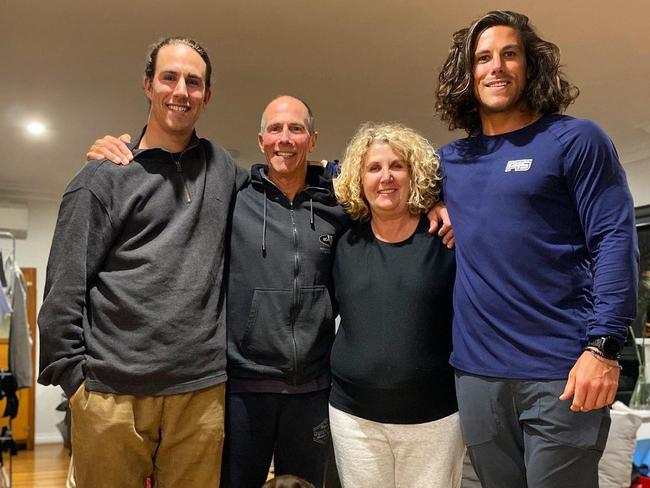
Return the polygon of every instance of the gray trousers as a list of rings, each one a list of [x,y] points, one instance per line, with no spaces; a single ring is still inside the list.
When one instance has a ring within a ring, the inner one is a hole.
[[[598,488],[598,463],[605,446],[610,423],[609,409],[605,408],[586,413],[574,413],[569,409],[571,400],[563,401],[558,400],[567,381],[527,381],[477,376],[456,371],[456,385],[462,432],[473,465],[484,488]]]

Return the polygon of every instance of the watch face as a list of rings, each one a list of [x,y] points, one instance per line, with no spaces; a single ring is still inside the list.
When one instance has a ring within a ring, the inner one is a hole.
[[[602,339],[602,349],[605,354],[611,356],[617,355],[621,351],[621,346],[619,342],[615,339],[610,337],[606,337]]]

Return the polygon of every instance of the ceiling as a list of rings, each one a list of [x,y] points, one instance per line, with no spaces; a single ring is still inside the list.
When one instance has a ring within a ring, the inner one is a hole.
[[[255,141],[261,112],[268,101],[279,93],[301,96],[312,106],[320,136],[315,158],[339,158],[347,141],[361,121],[397,120],[421,131],[437,146],[463,134],[449,132],[433,113],[433,93],[437,72],[447,52],[452,33],[486,11],[498,7],[526,12],[544,37],[561,46],[566,74],[581,90],[581,95],[567,113],[596,120],[612,136],[624,164],[650,158],[650,1],[615,2],[600,0],[524,0],[495,3],[461,0],[446,3],[439,0],[327,0],[323,1],[259,0],[135,0],[87,1],[0,0],[0,86],[4,101],[0,109],[0,199],[25,198],[59,198],[67,182],[77,172],[92,141],[105,134],[138,133],[146,118],[148,107],[140,86],[146,48],[160,36],[183,35],[199,39],[210,52],[213,64],[213,96],[199,123],[199,135],[213,139],[235,152],[243,167],[262,158]],[[50,131],[37,140],[27,136],[23,125],[32,118],[42,119]]]

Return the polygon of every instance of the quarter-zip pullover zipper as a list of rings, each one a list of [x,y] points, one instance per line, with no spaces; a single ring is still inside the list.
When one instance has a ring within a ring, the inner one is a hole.
[[[186,204],[190,204],[192,201],[191,193],[183,174],[182,166],[180,161],[185,153],[197,147],[199,140],[194,133],[189,141],[190,145],[180,152],[177,161],[173,155],[178,153],[172,153],[163,148],[146,148],[138,151],[137,154],[138,155],[146,151],[155,150],[161,150],[168,153],[170,158],[175,166],[180,179],[181,187],[183,194],[183,198]],[[134,145],[132,150],[137,150],[140,141],[146,129],[146,126],[135,145]],[[201,151],[202,158],[205,165],[205,153]]]
[[[170,155],[176,166],[176,170],[179,175],[184,195],[185,203],[191,203],[191,195],[182,172],[182,167],[180,161],[180,157],[181,159],[183,153],[181,153],[178,160],[175,160],[171,154]]]

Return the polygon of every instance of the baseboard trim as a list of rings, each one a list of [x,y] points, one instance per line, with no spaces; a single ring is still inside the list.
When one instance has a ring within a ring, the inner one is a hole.
[[[34,440],[35,444],[46,444],[63,443],[62,436],[58,433],[53,433],[49,434],[37,434]]]

